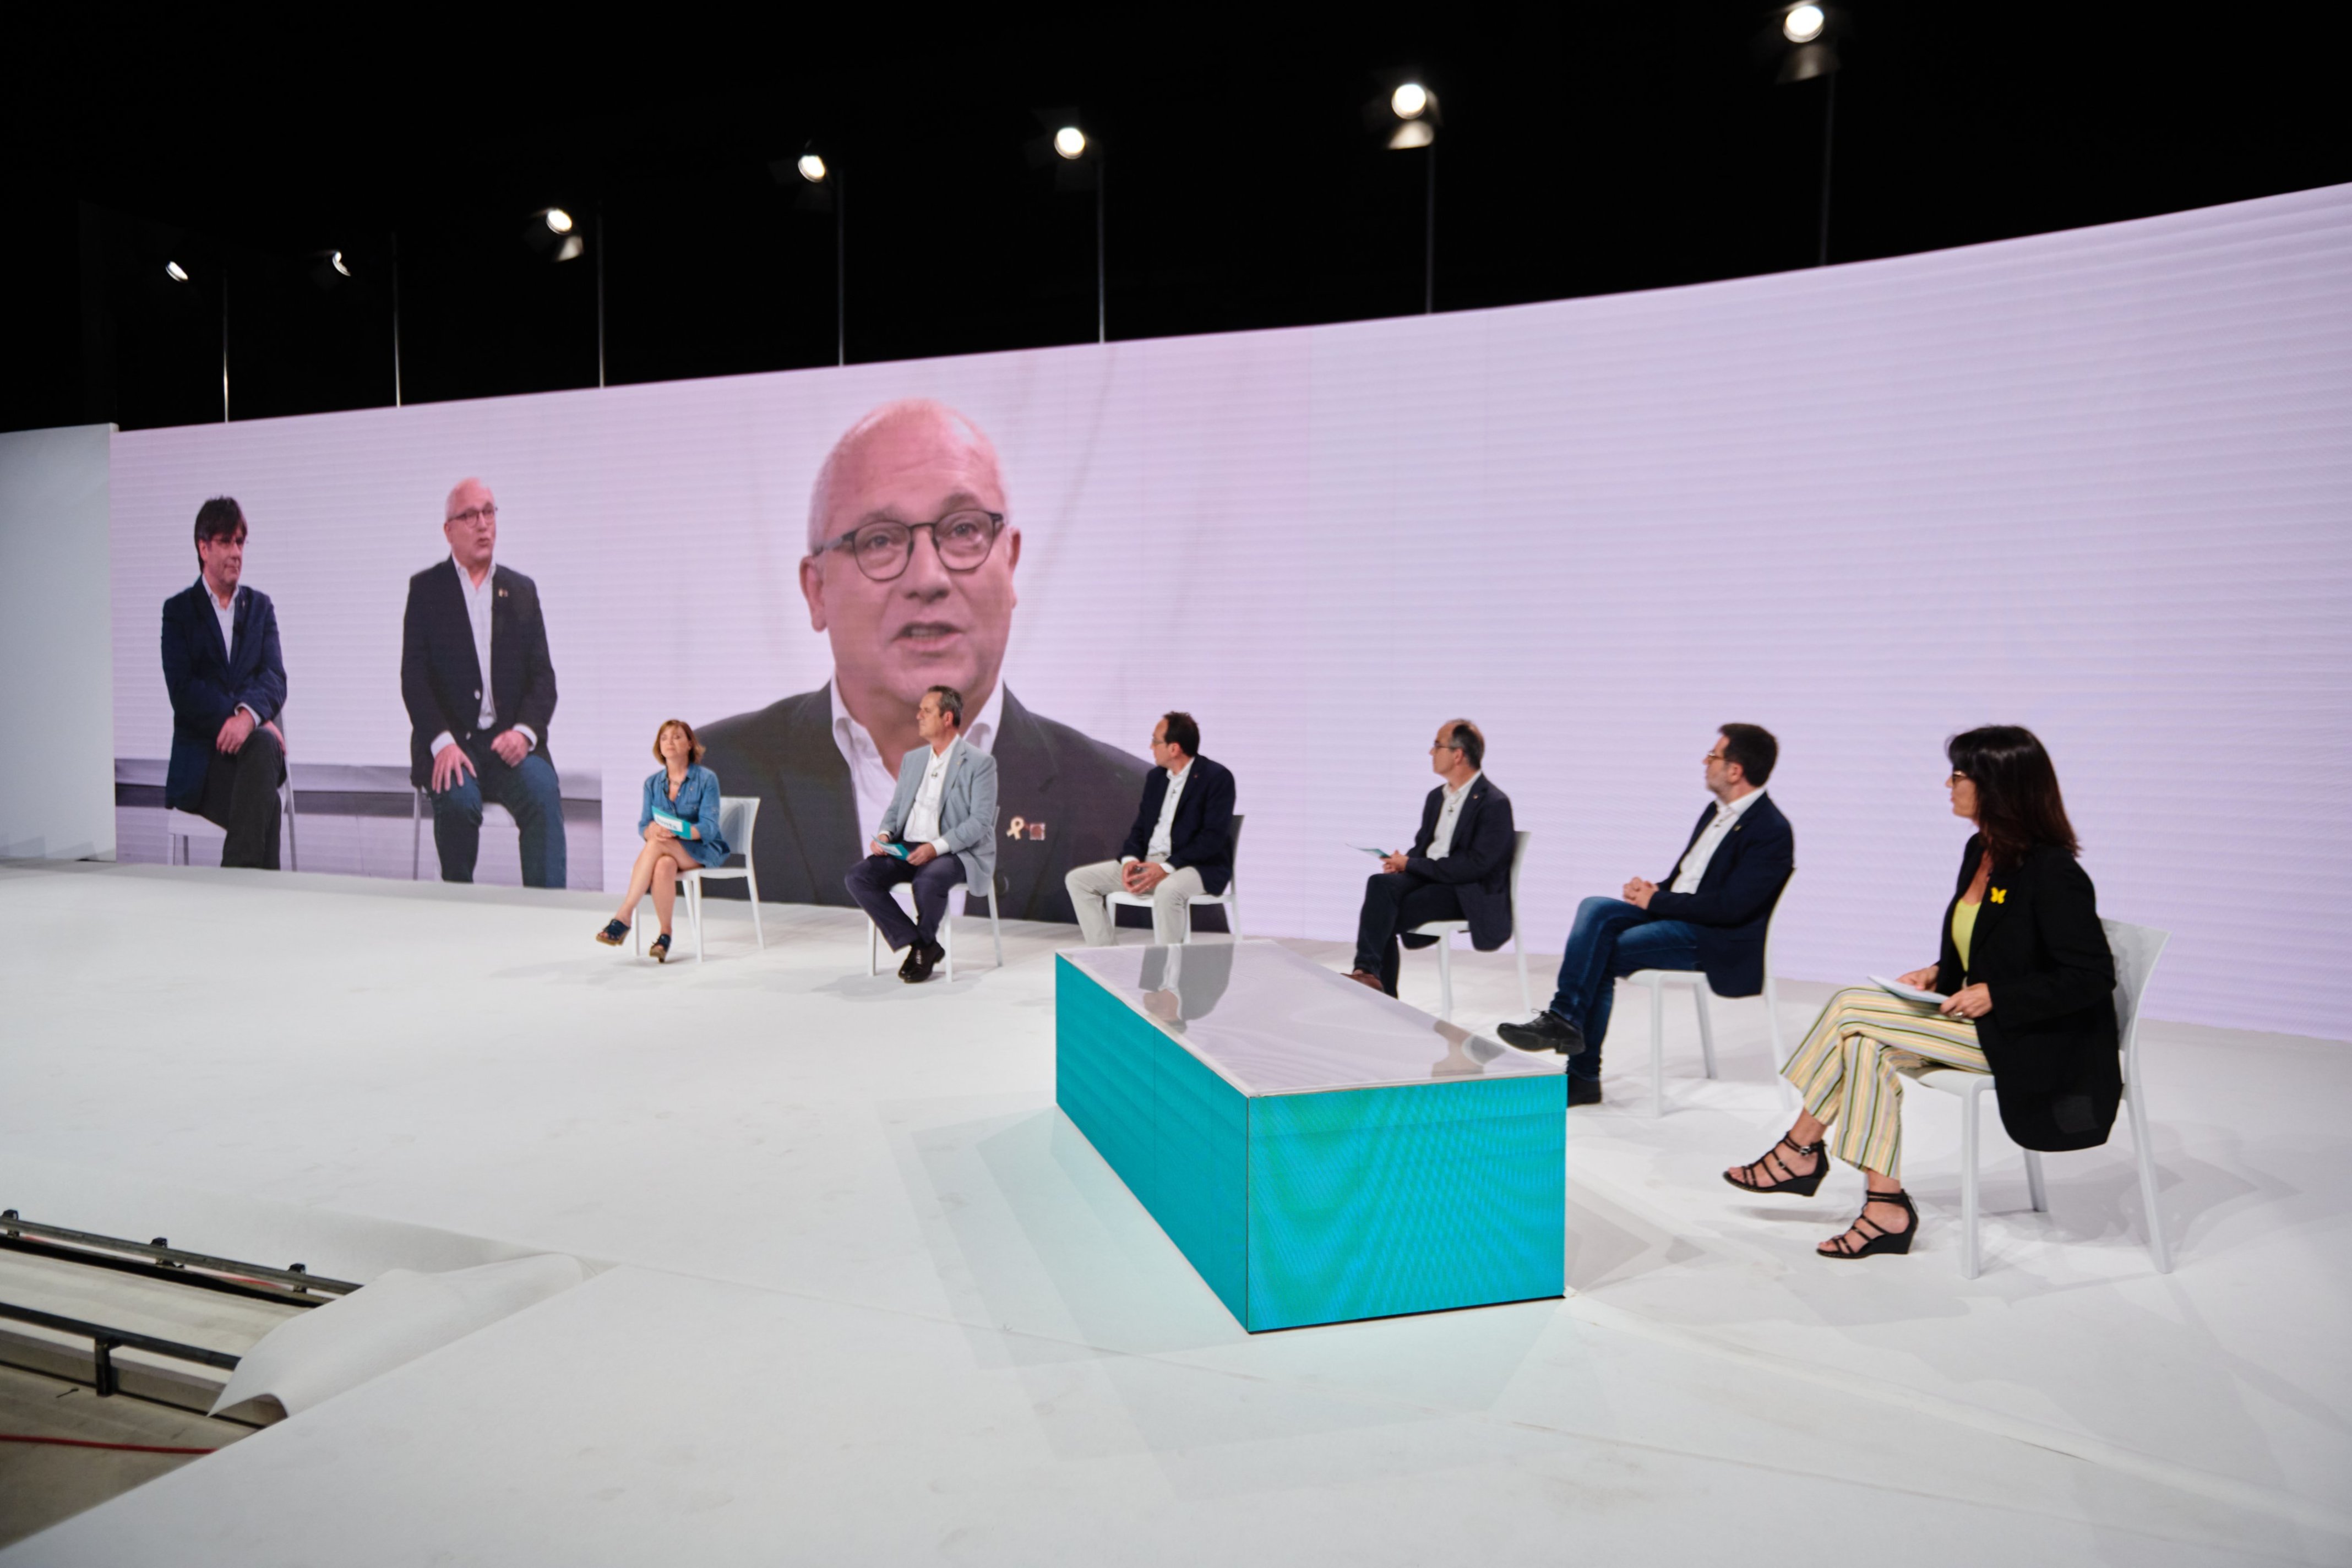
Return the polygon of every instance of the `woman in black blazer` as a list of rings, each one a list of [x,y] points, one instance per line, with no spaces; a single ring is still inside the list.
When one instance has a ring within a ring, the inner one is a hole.
[[[1938,994],[1941,1005],[1905,1000],[1875,985],[1839,992],[1781,1071],[1801,1089],[1804,1106],[1789,1132],[1760,1160],[1726,1171],[1726,1180],[1748,1192],[1811,1195],[1826,1173],[1830,1154],[1863,1168],[1869,1192],[1857,1222],[1817,1248],[1826,1258],[1907,1252],[1918,1218],[1899,1181],[1901,1068],[1929,1064],[1991,1074],[2004,1127],[2022,1147],[2047,1152],[2096,1146],[2107,1139],[2122,1094],[2113,961],[2048,752],[2027,729],[1989,725],[1948,741],[1952,811],[1976,822],[1944,920],[1938,963],[1901,976],[1900,984]]]

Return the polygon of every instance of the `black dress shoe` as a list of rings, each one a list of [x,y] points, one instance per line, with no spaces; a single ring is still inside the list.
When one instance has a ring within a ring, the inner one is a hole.
[[[1577,1055],[1586,1047],[1580,1029],[1547,1009],[1525,1025],[1507,1023],[1498,1026],[1497,1034],[1505,1043],[1517,1049],[1529,1052],[1556,1051],[1563,1055]]]
[[[1572,1073],[1568,1075],[1568,1104],[1572,1107],[1602,1103],[1603,1095],[1601,1081],[1597,1079],[1587,1079]]]
[[[902,972],[902,976],[908,984],[921,984],[930,977],[936,965],[944,958],[944,949],[936,943],[918,942],[910,950],[908,964]]]
[[[923,946],[919,942],[909,944],[898,973],[902,980],[910,980]]]

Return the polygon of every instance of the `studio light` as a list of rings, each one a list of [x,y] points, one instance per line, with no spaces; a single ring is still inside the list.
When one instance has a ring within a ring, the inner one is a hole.
[[[1407,121],[1419,119],[1428,107],[1429,96],[1425,89],[1416,82],[1407,82],[1396,88],[1391,97],[1391,109],[1398,119]]]
[[[586,254],[585,235],[576,231],[576,220],[565,208],[551,205],[533,214],[523,237],[527,245],[545,260],[555,263],[569,261]]]
[[[175,282],[185,283],[190,281],[190,274],[174,260],[166,260],[163,269],[167,277]]]
[[[1055,132],[1053,140],[1054,150],[1064,159],[1075,161],[1084,153],[1087,145],[1087,140],[1083,132],[1075,126],[1064,126]]]
[[[1377,100],[1364,108],[1367,128],[1382,136],[1388,150],[1402,151],[1433,147],[1442,117],[1438,96],[1418,80],[1408,80],[1393,88],[1384,100]]]
[[[352,275],[340,250],[334,250],[330,253],[328,259],[334,271],[349,279]]]
[[[803,154],[797,161],[796,167],[801,178],[813,184],[821,184],[826,180],[828,172],[824,158],[813,153]]]
[[[1820,37],[1826,24],[1826,16],[1820,5],[1812,4],[1801,4],[1787,11],[1782,22],[1782,34],[1790,43],[1807,44]]]

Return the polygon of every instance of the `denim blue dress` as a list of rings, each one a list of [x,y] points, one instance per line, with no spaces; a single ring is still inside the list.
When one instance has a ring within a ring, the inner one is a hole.
[[[657,808],[698,828],[698,838],[679,837],[701,866],[721,865],[732,851],[720,834],[720,785],[715,772],[698,764],[689,764],[674,801],[669,795],[667,769],[657,769],[645,781],[639,827],[641,840]]]

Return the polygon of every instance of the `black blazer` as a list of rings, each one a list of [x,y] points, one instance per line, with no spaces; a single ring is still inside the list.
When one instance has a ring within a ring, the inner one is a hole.
[[[1793,869],[1793,829],[1768,794],[1743,813],[1711,858],[1696,891],[1679,894],[1666,890],[1679,868],[1682,856],[1658,883],[1647,907],[1654,917],[1687,922],[1697,928],[1697,958],[1711,988],[1720,996],[1734,997],[1758,994],[1763,988],[1763,951],[1769,920]],[[1683,852],[1685,857],[1716,814],[1712,804],[1703,810]]]
[[[1936,991],[1949,995],[1970,983],[1987,985],[1992,1010],[1977,1021],[1978,1039],[1991,1068],[2004,1128],[2021,1147],[2045,1152],[2102,1145],[2110,1133],[2122,1092],[2114,959],[2098,916],[2093,883],[2075,858],[2060,847],[2036,845],[2014,866],[1994,868],[1973,929],[1969,963],[1963,970],[1951,932],[1951,911],[1975,876],[1983,843],[1979,834],[1968,840],[1953,897],[1944,913]]]
[[[1444,786],[1434,787],[1426,797],[1420,828],[1408,853],[1407,870],[1427,879],[1454,885],[1476,950],[1494,951],[1511,940],[1512,920],[1509,898],[1509,872],[1517,838],[1511,800],[1482,773],[1472,784],[1456,821],[1449,853],[1442,861],[1426,858],[1444,801]]]
[[[548,728],[558,697],[536,585],[529,577],[494,563],[490,683],[497,721],[486,731],[478,726],[483,679],[454,558],[415,574],[411,580],[404,618],[401,678],[403,697],[412,721],[412,782],[421,789],[431,778],[431,741],[445,731],[462,741],[487,741],[519,723],[530,726],[537,738],[537,753],[551,760]]]
[[[1076,919],[1064,878],[1076,866],[1112,859],[1149,763],[1027,710],[1008,688],[991,749],[998,770],[997,859],[1004,917],[1070,923]],[[834,738],[829,692],[821,689],[782,700],[761,710],[716,721],[699,733],[707,747],[705,764],[719,774],[726,793],[761,797],[753,847],[764,899],[779,901],[845,906],[852,902],[842,879],[863,855],[854,784]],[[715,897],[739,896],[739,882],[727,881],[708,889]],[[1210,930],[1209,913],[1195,914],[1196,930]]]
[[[287,682],[273,606],[268,595],[240,584],[233,598],[233,647],[224,648],[215,611],[202,579],[163,603],[160,656],[173,713],[173,731],[163,797],[168,807],[192,810],[201,796],[219,730],[240,705],[251,709],[259,723],[278,718],[287,695]]]
[[[1208,895],[1223,894],[1230,883],[1232,872],[1232,820],[1235,800],[1235,783],[1230,770],[1203,756],[1195,756],[1171,825],[1171,847],[1167,864],[1170,869],[1197,868]],[[1155,766],[1145,776],[1140,805],[1135,820],[1119,852],[1119,858],[1143,858],[1163,806],[1170,776],[1166,769]]]

